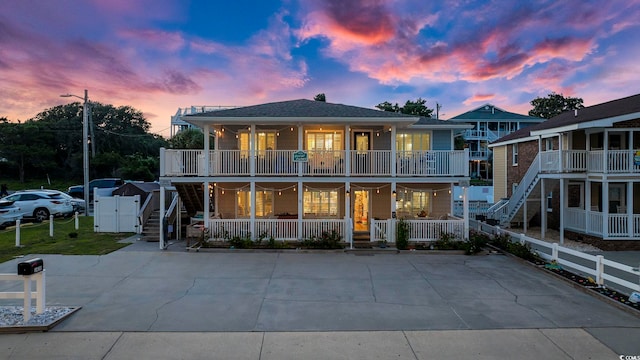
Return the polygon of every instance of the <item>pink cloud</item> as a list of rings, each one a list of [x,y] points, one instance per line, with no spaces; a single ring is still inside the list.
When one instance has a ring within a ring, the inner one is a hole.
[[[183,48],[186,42],[183,35],[178,32],[172,32],[149,29],[138,30],[128,29],[125,29],[119,32],[121,38],[143,44],[144,46],[169,52],[174,52]]]
[[[481,102],[488,102],[495,98],[497,96],[494,94],[475,94],[469,98],[463,101],[464,106],[465,105],[470,105],[474,103]]]

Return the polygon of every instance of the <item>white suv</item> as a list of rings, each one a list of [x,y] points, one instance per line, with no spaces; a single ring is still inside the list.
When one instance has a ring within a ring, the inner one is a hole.
[[[4,198],[4,200],[13,201],[15,205],[19,207],[24,218],[32,218],[39,222],[48,219],[50,215],[59,216],[69,216],[73,214],[74,209],[70,201],[57,194],[44,191],[18,191]]]

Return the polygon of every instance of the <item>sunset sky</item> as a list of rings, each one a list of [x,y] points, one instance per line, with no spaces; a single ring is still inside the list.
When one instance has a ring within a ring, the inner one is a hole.
[[[506,110],[525,114],[531,109],[530,100],[554,92],[583,98],[587,106],[640,92],[640,0],[589,1],[585,0],[544,1],[310,0],[208,1],[200,0],[8,0],[0,8],[0,116],[13,121],[29,119],[45,109],[73,101],[58,95],[68,93],[80,95],[88,88],[90,100],[118,106],[129,105],[144,112],[153,132],[168,136],[170,119],[179,107],[195,105],[237,106],[303,98],[310,99],[323,91],[328,101],[371,108],[383,101],[402,103],[422,97],[430,108],[442,104],[441,118],[449,118],[489,102]]]

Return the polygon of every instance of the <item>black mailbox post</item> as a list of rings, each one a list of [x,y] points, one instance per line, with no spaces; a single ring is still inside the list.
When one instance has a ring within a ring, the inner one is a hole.
[[[42,272],[44,268],[43,264],[43,260],[39,258],[35,258],[33,259],[18,263],[17,268],[17,275],[31,275],[40,272]]]

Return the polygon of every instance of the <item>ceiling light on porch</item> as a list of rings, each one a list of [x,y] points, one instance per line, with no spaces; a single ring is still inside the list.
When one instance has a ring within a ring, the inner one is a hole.
[[[279,196],[283,194],[282,193],[281,191],[278,191],[278,194]]]
[[[377,195],[378,194],[380,193],[380,189],[378,187],[376,190]]]
[[[221,192],[222,196],[223,195],[225,194],[225,190],[223,189]]]
[[[433,194],[434,198],[435,197],[437,196],[437,192],[434,191]]]
[[[392,193],[393,197],[396,197],[397,194],[395,189],[394,191],[393,189]]]
[[[293,190],[295,192],[296,192],[296,188],[294,185]]]
[[[292,127],[291,126],[290,131],[294,131],[294,128]]]
[[[281,134],[278,132],[277,131],[276,136],[279,136]]]

